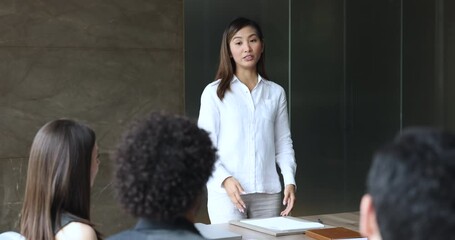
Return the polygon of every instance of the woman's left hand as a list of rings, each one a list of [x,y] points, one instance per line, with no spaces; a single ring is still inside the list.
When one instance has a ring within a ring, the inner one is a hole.
[[[285,187],[284,194],[283,205],[287,206],[286,207],[280,214],[282,216],[288,216],[290,213],[294,205],[295,199],[295,185],[291,184],[290,184]]]

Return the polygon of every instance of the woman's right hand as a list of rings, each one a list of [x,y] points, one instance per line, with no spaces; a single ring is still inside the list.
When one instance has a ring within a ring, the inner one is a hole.
[[[223,181],[223,186],[231,200],[239,211],[239,212],[244,213],[246,208],[246,206],[241,197],[242,196],[240,195],[245,193],[242,187],[238,181],[233,177],[232,176],[227,178]]]

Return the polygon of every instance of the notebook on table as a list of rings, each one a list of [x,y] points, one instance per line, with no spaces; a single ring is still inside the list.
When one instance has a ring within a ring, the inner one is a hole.
[[[367,238],[363,238],[359,232],[355,231],[342,227],[337,227],[333,228],[330,228],[316,229],[305,231],[306,236],[319,240],[334,240],[339,239],[337,240],[346,239],[365,239]]]

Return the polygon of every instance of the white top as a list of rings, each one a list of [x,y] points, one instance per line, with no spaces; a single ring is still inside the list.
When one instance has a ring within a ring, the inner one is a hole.
[[[276,162],[281,170],[285,185],[295,184],[295,178],[296,164],[289,126],[288,119],[286,98],[284,89],[276,83],[264,79],[258,74],[258,82],[255,88],[250,92],[247,86],[242,83],[235,75],[231,81],[230,90],[226,92],[222,102],[218,97],[216,93],[220,80],[208,84],[201,95],[201,105],[198,122],[199,126],[209,132],[213,143],[218,149],[219,158],[216,163],[214,172],[207,184],[208,189],[220,192],[226,192],[221,183],[228,177],[232,176],[238,180],[246,193],[277,193],[281,191],[281,186],[276,168]]]
[[[0,234],[0,240],[25,240],[25,239],[22,235],[17,232],[11,231],[6,231],[8,232],[4,232]]]

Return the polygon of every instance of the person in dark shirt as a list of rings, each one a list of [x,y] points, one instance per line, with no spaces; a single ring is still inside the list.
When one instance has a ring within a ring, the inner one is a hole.
[[[420,240],[437,240],[454,239],[455,219],[455,134],[440,130],[425,128],[411,128],[403,131],[395,140],[379,150],[375,155],[367,178],[367,192],[362,199],[361,203],[360,232],[371,240],[401,240],[405,239]]]
[[[115,178],[115,186],[119,200],[124,209],[139,219],[135,227],[117,234],[108,238],[110,240],[133,239],[204,239],[194,226],[195,217],[200,206],[202,197],[205,193],[205,185],[212,173],[216,157],[216,149],[214,148],[207,132],[197,127],[195,123],[184,117],[175,115],[154,112],[141,120],[134,122],[124,136],[117,148],[113,157],[116,163]]]

